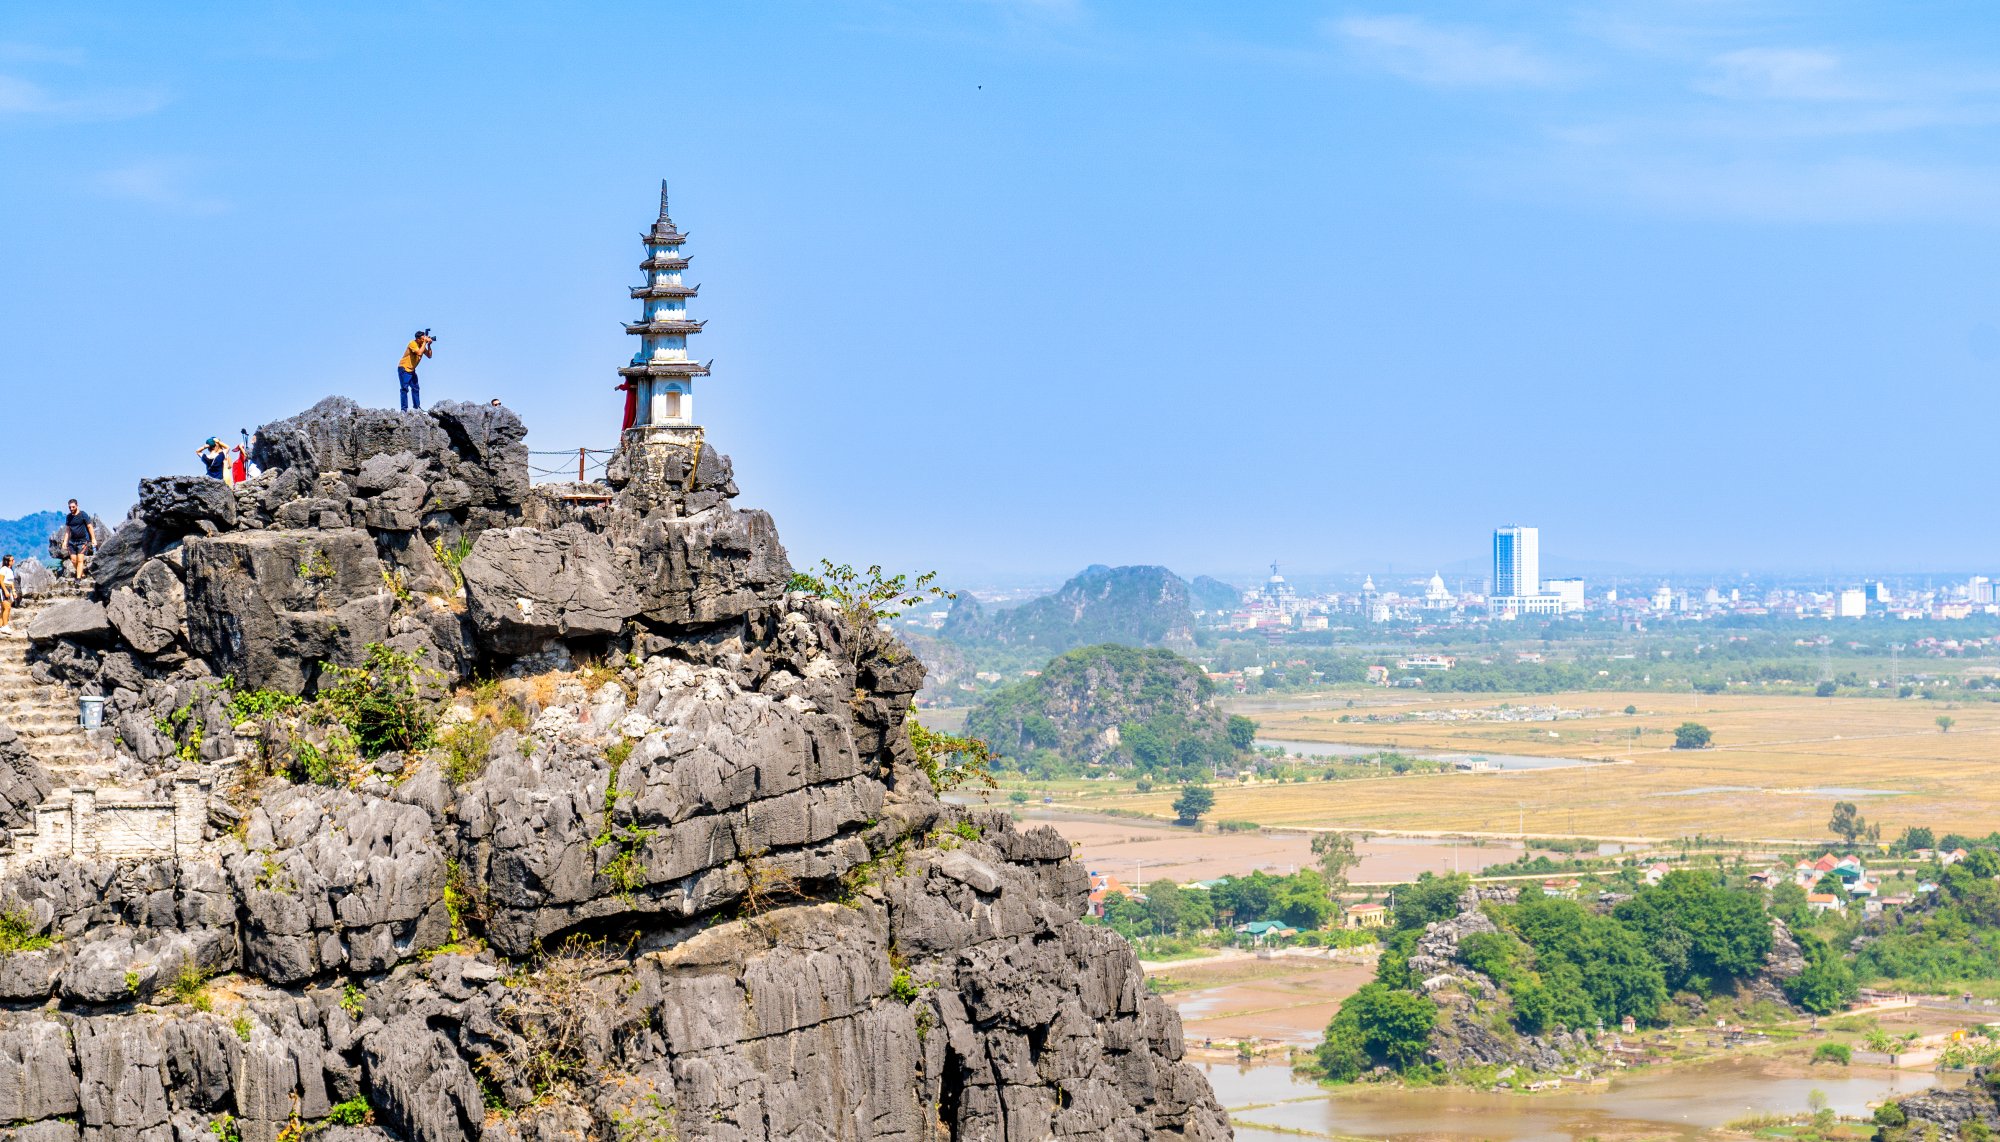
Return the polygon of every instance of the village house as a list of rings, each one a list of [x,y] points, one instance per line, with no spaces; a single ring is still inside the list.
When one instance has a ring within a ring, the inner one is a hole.
[[[1089,876],[1091,887],[1087,907],[1088,915],[1101,919],[1105,914],[1105,900],[1110,895],[1121,895],[1134,900],[1144,900],[1144,896],[1134,892],[1115,877],[1108,874],[1093,873]]]
[[[1832,893],[1814,892],[1807,895],[1807,903],[1809,910],[1815,913],[1824,913],[1829,912],[1844,913],[1846,909],[1842,900]]]
[[[1355,929],[1381,928],[1386,926],[1388,921],[1388,910],[1384,905],[1377,903],[1362,903],[1347,907],[1344,912],[1343,923],[1346,928]]]
[[[1285,938],[1298,935],[1298,931],[1280,921],[1270,920],[1260,920],[1237,925],[1234,930],[1240,934],[1250,936],[1255,944],[1261,945],[1273,937]]]

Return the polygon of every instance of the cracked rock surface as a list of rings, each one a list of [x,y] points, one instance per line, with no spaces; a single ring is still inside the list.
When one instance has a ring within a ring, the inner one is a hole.
[[[612,464],[614,488],[530,489],[524,426],[505,408],[449,404],[405,414],[334,400],[260,430],[261,478],[232,490],[184,477],[146,483],[136,513],[109,539],[95,598],[32,632],[38,673],[105,698],[131,779],[154,796],[190,765],[226,774],[201,846],[151,861],[51,858],[8,867],[0,901],[36,938],[0,960],[0,1142],[277,1142],[305,1125],[329,1142],[578,1142],[1228,1138],[1227,1119],[1182,1050],[1180,1025],[1115,934],[1081,924],[1089,885],[1059,835],[942,802],[913,755],[905,725],[924,670],[905,646],[832,602],[786,591],[791,568],[768,515],[735,509],[730,462],[710,449]],[[226,686],[312,696],[332,665],[359,666],[373,643],[422,654],[443,719],[439,743],[344,766],[316,785],[305,761],[339,754],[325,727],[232,709]],[[31,819],[52,783],[0,733],[0,824]]]

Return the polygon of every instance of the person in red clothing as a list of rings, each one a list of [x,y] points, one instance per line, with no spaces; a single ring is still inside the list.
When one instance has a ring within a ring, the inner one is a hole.
[[[627,379],[615,388],[624,391],[626,396],[623,420],[621,431],[631,429],[636,422],[637,406],[637,386]]]

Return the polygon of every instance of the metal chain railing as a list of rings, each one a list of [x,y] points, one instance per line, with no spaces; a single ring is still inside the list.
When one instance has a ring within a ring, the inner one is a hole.
[[[530,451],[530,470],[532,479],[538,482],[574,481],[587,482],[604,474],[610,458],[616,454],[616,449],[577,448],[573,450],[547,451]],[[553,466],[533,458],[559,456],[574,461],[573,466],[567,462]]]

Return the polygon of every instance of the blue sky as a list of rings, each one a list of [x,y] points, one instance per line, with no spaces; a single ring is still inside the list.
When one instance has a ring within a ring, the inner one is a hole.
[[[24,514],[78,494],[105,515],[124,510],[141,475],[192,470],[200,439],[292,413],[330,392],[393,405],[393,361],[413,327],[441,333],[426,396],[504,399],[528,417],[537,449],[611,443],[639,244],[660,177],[671,177],[716,369],[697,399],[711,442],[735,456],[745,503],[774,511],[793,554],[943,570],[959,579],[1132,561],[1231,570],[1274,557],[1299,570],[1439,566],[1482,556],[1494,524],[1539,524],[1550,570],[1567,558],[1654,568],[1995,569],[1990,442],[2000,361],[2000,14],[1976,3],[1270,4],[991,0],[892,3],[77,5],[18,0],[0,9],[0,426],[0,516]]]

